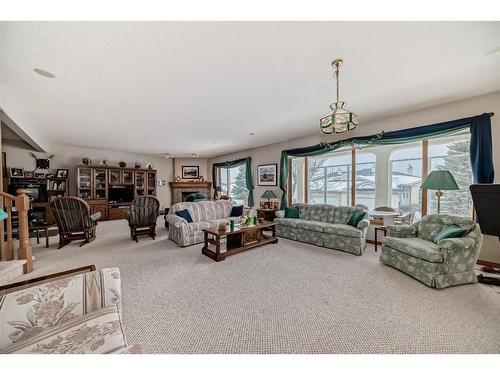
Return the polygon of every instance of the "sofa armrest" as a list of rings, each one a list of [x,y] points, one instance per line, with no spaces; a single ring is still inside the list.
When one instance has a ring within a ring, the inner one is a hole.
[[[185,219],[173,214],[167,214],[165,218],[169,225],[175,226],[176,228],[180,228],[184,226],[187,226],[188,222]]]
[[[387,226],[387,237],[407,238],[416,237],[417,233],[417,231],[416,226],[412,225],[404,224],[400,225],[393,225]]]
[[[284,218],[285,214],[285,211],[283,210],[278,210],[280,211],[276,211],[275,214],[276,218]]]
[[[442,253],[444,261],[451,260],[455,255],[459,255],[462,259],[465,255],[465,261],[475,263],[476,260],[479,254],[479,247],[477,242],[473,238],[465,237],[458,238],[452,238],[444,239],[438,242],[438,250]]]
[[[368,227],[370,223],[369,219],[364,219],[360,221],[357,226],[357,229],[363,230]]]

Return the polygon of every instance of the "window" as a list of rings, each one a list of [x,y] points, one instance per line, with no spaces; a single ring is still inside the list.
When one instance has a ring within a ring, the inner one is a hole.
[[[305,158],[293,158],[291,161],[291,171],[290,169],[291,177],[291,184],[292,188],[291,193],[291,203],[304,203],[305,201],[305,165]]]
[[[246,187],[246,166],[244,165],[230,168],[218,168],[218,172],[219,186],[221,186],[222,194],[228,195],[235,204],[243,205],[247,204],[248,195],[248,191]]]
[[[390,180],[390,195],[389,206],[397,209],[402,216],[411,212],[415,212],[417,217],[421,217],[421,201],[420,186],[422,182],[422,141],[416,142],[394,147],[390,147],[391,150],[389,162]]]
[[[374,209],[376,205],[376,155],[370,152],[364,151],[356,151],[356,178],[355,183],[356,187],[355,194],[355,203],[365,205],[370,209]]]
[[[351,204],[352,185],[351,181],[352,165],[352,153],[350,149],[349,151],[342,151],[319,157],[308,158],[308,199],[309,203],[326,203],[338,206]]]
[[[472,170],[470,162],[470,133],[466,133],[443,138],[429,140],[429,172],[436,170],[449,170],[454,177],[460,189],[455,191],[443,191],[443,195],[441,198],[441,213],[448,213],[468,217],[472,216],[473,203],[469,188],[473,181]],[[430,190],[427,195],[428,203],[428,213],[437,213],[437,199],[434,190]]]

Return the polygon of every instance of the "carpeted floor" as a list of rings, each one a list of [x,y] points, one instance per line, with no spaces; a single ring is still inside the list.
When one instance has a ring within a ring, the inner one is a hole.
[[[156,241],[143,236],[137,244],[129,239],[128,226],[124,220],[99,223],[96,241],[80,249],[76,243],[57,251],[57,238],[51,238],[51,248],[45,249],[43,244],[34,247],[35,271],[30,277],[90,264],[100,267],[118,266],[121,271],[125,328],[130,342],[141,342],[149,353],[500,353],[500,296],[495,289],[479,284],[434,290],[401,273],[378,262],[378,256],[370,246],[362,257],[282,239],[276,244],[250,250],[217,263],[201,254],[201,244],[182,249],[167,238],[167,232],[160,217]]]

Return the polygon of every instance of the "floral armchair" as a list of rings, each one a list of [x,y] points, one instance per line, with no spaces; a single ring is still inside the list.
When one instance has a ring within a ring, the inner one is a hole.
[[[451,215],[437,214],[426,216],[420,221],[410,225],[402,225],[388,226],[388,231],[383,243],[380,261],[385,264],[393,267],[407,274],[429,286],[439,289],[451,286],[477,282],[474,268],[480,252],[482,237],[479,228],[473,220]],[[435,244],[434,240],[436,235],[445,227],[456,224],[467,232],[464,237],[442,239]]]
[[[5,294],[0,296],[0,353],[70,354],[127,353],[142,353],[141,345],[128,345],[124,332],[121,312],[120,271],[116,268],[108,268],[57,279]]]

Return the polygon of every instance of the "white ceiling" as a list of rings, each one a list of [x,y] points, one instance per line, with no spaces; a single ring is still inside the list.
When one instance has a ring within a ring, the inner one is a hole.
[[[500,46],[500,22],[167,22],[73,22],[0,22],[0,107],[40,145],[55,143],[149,153],[172,153],[176,156],[186,156],[196,152],[205,157],[316,133],[319,118],[328,112],[328,105],[334,101],[334,84],[330,63],[333,58],[344,57],[345,63],[341,70],[341,96],[348,102],[348,108],[360,114],[361,127],[368,120],[500,90],[500,53],[483,54]],[[56,75],[56,79],[48,79],[33,73],[33,68],[41,68]]]

